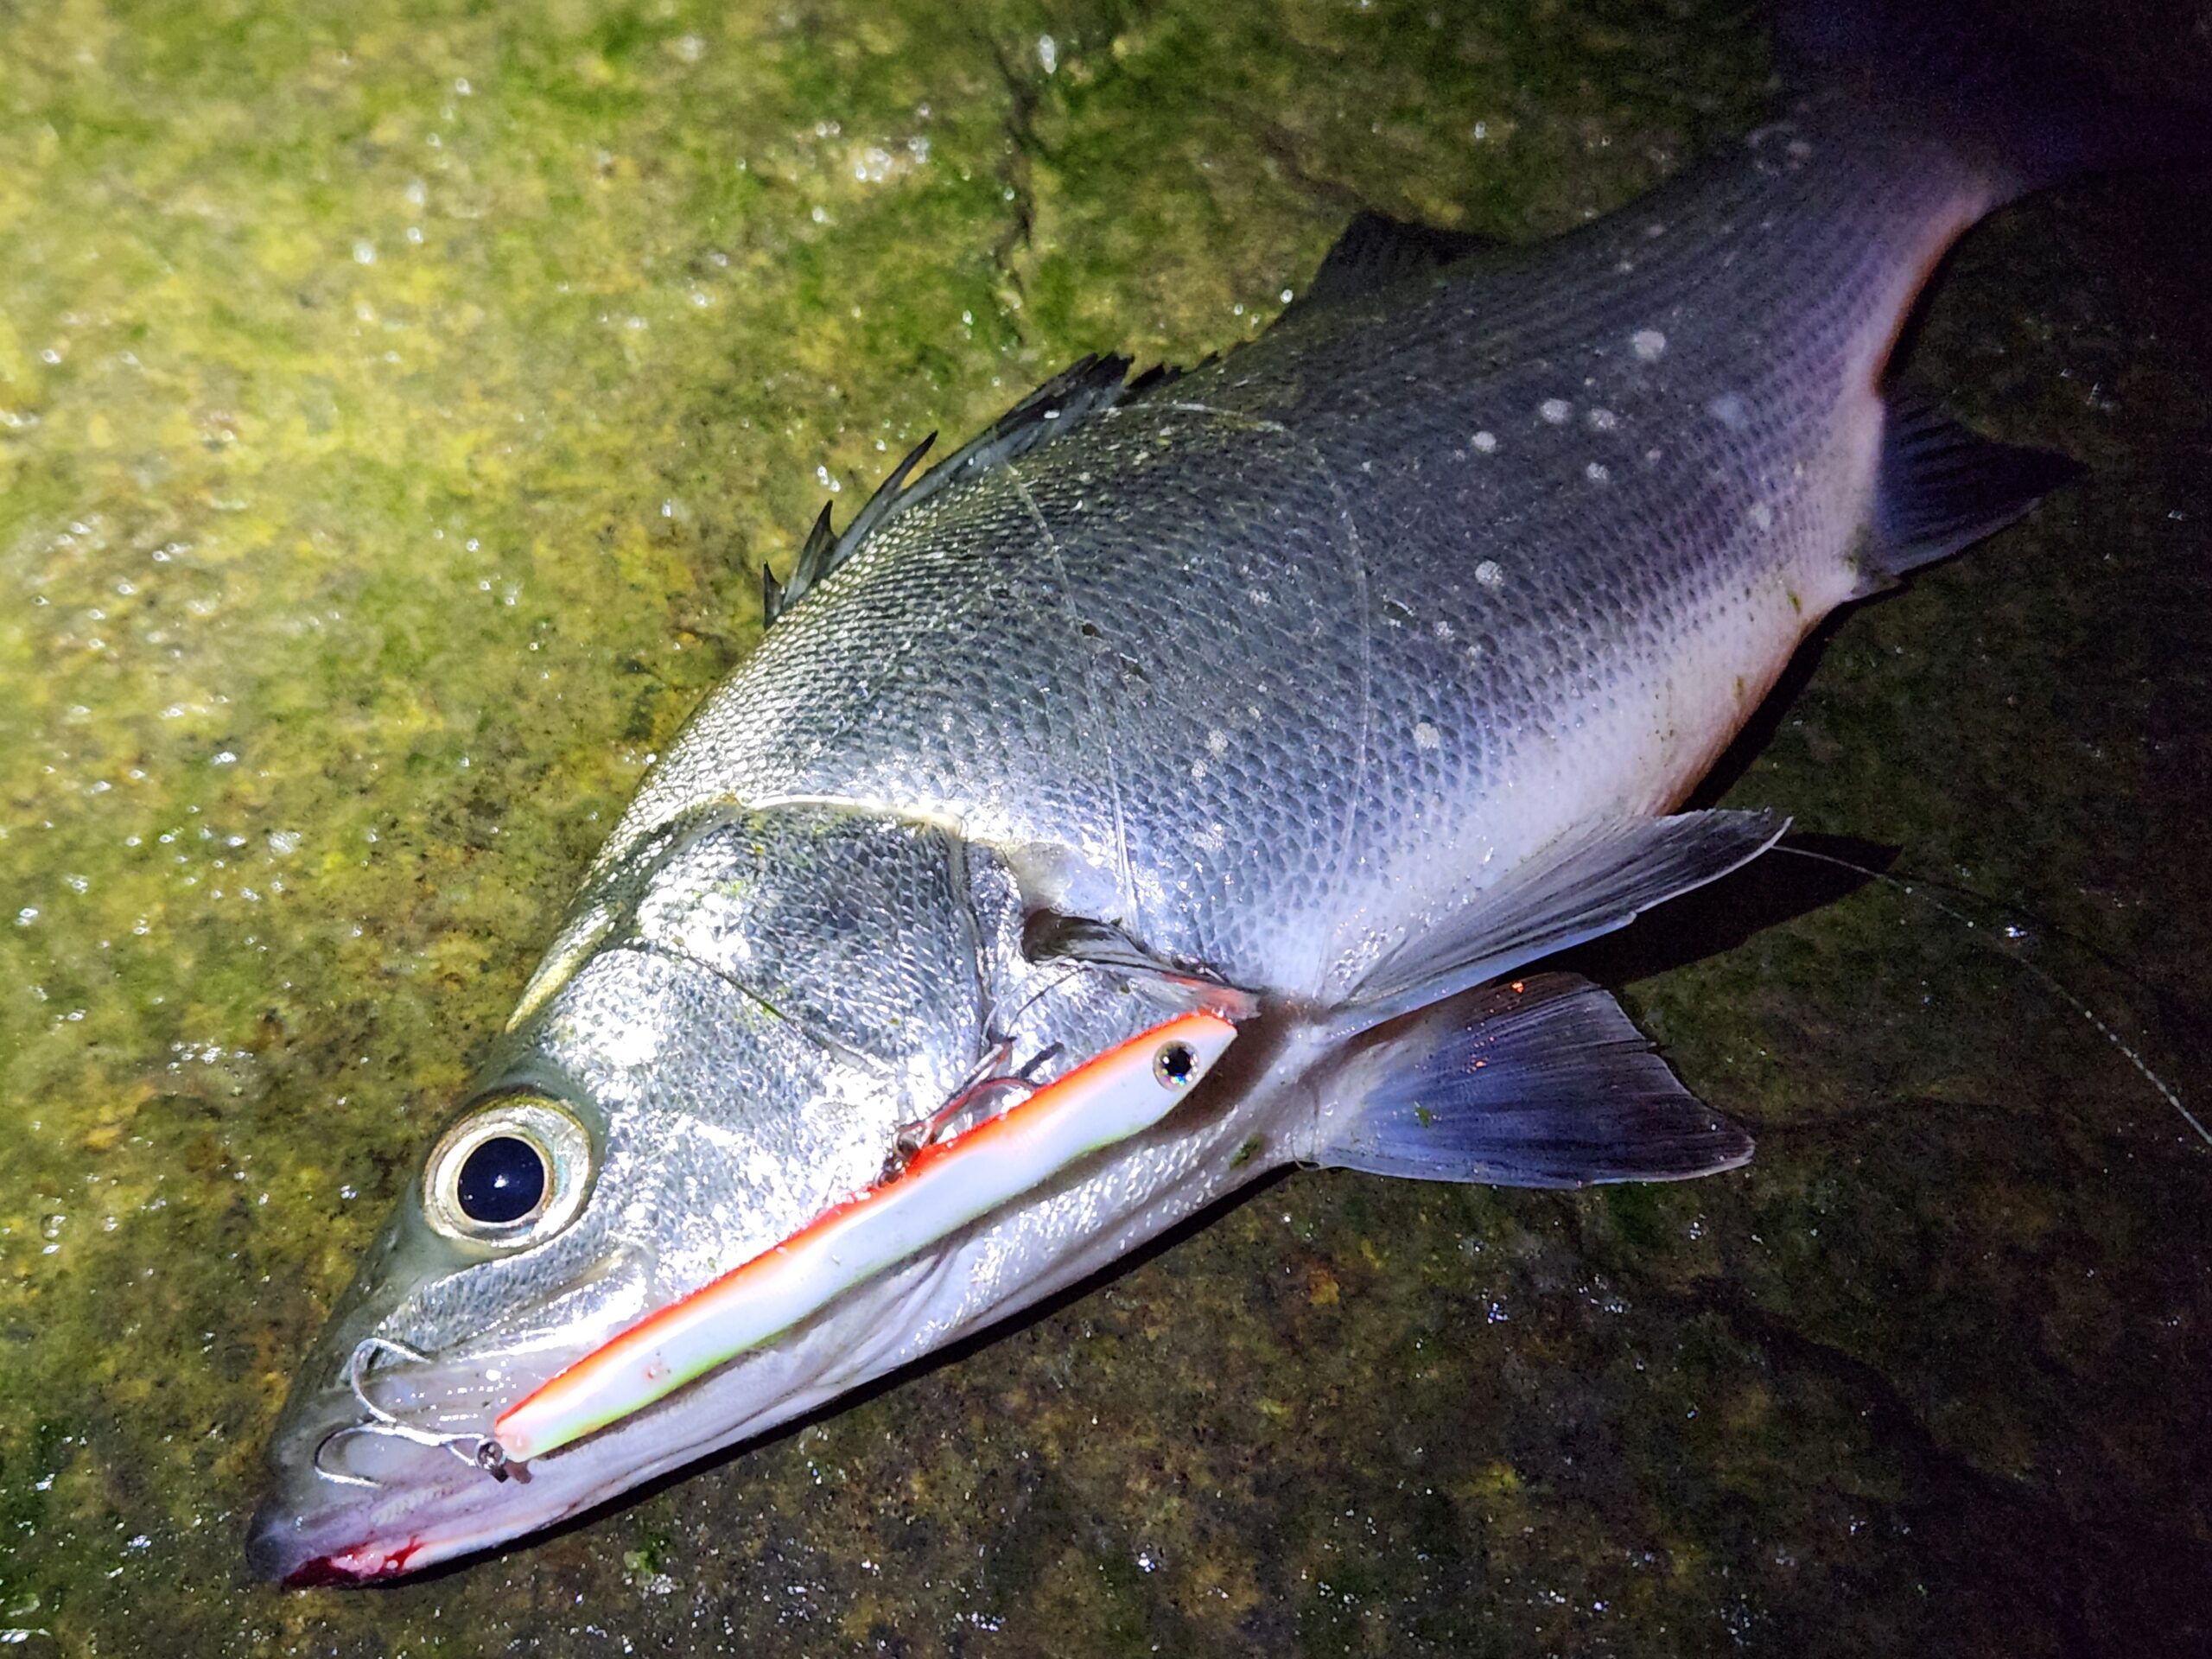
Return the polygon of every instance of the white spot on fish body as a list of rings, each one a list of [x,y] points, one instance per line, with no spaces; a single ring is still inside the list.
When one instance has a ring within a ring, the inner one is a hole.
[[[1438,728],[1429,721],[1422,721],[1414,725],[1412,735],[1416,748],[1427,752],[1434,752],[1441,747],[1441,736]]]
[[[1219,728],[1210,729],[1205,741],[1209,753],[1217,758],[1225,755],[1230,745],[1229,734]]]
[[[1668,342],[1664,333],[1654,328],[1645,328],[1636,331],[1630,337],[1631,350],[1639,360],[1648,363],[1658,360],[1665,353]]]
[[[1502,566],[1497,561],[1486,559],[1478,564],[1474,572],[1476,581],[1482,586],[1494,589],[1502,588],[1505,581],[1505,574]]]
[[[1593,484],[1604,484],[1610,480],[1610,469],[1603,463],[1594,461],[1587,463],[1585,471],[1586,477]]]
[[[1598,406],[1589,410],[1586,416],[1587,423],[1593,430],[1603,432],[1611,432],[1618,427],[1618,417],[1613,410]]]
[[[1478,431],[1472,435],[1471,445],[1477,452],[1486,454],[1494,453],[1498,446],[1498,440],[1494,433],[1485,429]]]
[[[1764,501],[1754,504],[1749,510],[1746,517],[1756,529],[1763,532],[1772,530],[1775,520],[1773,508]]]
[[[1563,424],[1572,414],[1572,406],[1567,400],[1556,397],[1544,399],[1539,407],[1539,414],[1546,423],[1555,425]]]
[[[1748,423],[1748,411],[1741,396],[1732,391],[1727,391],[1716,396],[1707,404],[1707,412],[1732,430],[1742,430]]]

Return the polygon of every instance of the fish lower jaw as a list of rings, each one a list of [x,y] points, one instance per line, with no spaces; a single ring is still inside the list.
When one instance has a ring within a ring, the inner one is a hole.
[[[288,1589],[357,1585],[385,1578],[396,1578],[410,1572],[423,1547],[420,1540],[412,1540],[393,1550],[366,1544],[330,1554],[310,1558],[286,1575],[281,1581]]]
[[[391,1581],[422,1572],[435,1566],[484,1552],[524,1533],[558,1522],[558,1516],[525,1526],[428,1536],[410,1533],[397,1541],[380,1542],[369,1539],[326,1553],[309,1555],[280,1572],[265,1571],[254,1539],[249,1540],[248,1560],[258,1573],[288,1588],[351,1587]]]
[[[291,1587],[362,1585],[397,1579],[495,1545],[523,1529],[514,1525],[485,1524],[489,1517],[471,1509],[467,1493],[433,1493],[388,1516],[378,1516],[374,1501],[354,1507],[329,1502],[327,1494],[315,1493],[303,1502],[300,1493],[278,1491],[264,1501],[249,1523],[245,1554],[256,1576]]]

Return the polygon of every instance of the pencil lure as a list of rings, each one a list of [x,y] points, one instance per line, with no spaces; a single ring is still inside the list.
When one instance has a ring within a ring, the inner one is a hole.
[[[550,1380],[498,1419],[493,1437],[506,1462],[518,1462],[548,1454],[665,1397],[707,1372],[786,1332],[842,1294],[1047,1181],[1082,1158],[1158,1123],[1205,1077],[1236,1035],[1233,1023],[1212,1013],[1195,1011],[1122,1042],[998,1115],[919,1151],[897,1173],[830,1209],[783,1242],[641,1320]]]

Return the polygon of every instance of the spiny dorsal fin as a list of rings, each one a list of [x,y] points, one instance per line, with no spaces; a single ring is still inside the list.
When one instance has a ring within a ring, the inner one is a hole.
[[[1130,359],[1116,355],[1084,357],[1039,387],[976,437],[907,488],[906,480],[935,440],[934,432],[910,452],[892,472],[841,536],[834,532],[827,505],[796,560],[791,577],[780,584],[763,568],[764,621],[771,625],[899,514],[918,505],[950,484],[988,472],[1064,435],[1100,411],[1118,406],[1174,378],[1175,372],[1160,365],[1129,380]]]
[[[761,567],[764,626],[770,625],[834,566],[837,539],[832,524],[832,508],[825,502],[796,559],[790,579],[779,583],[766,563]]]
[[[1437,270],[1467,256],[1507,245],[1493,238],[1398,220],[1364,210],[1354,217],[1319,265],[1307,287],[1281,315],[1287,317],[1370,295],[1416,273]]]

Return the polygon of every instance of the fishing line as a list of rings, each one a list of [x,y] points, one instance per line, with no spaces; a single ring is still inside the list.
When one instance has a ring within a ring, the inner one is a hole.
[[[2134,1048],[2081,998],[2035,962],[1992,944],[1986,947],[2023,969],[2091,1026],[2179,1116],[2202,1141],[2212,1147],[2212,1130],[2189,1108],[2177,1090],[2166,1084]],[[1923,891],[1917,885],[1834,855],[1780,842],[1771,849],[1838,868],[1885,885],[1940,912],[1980,936],[1983,931],[1977,919]]]

